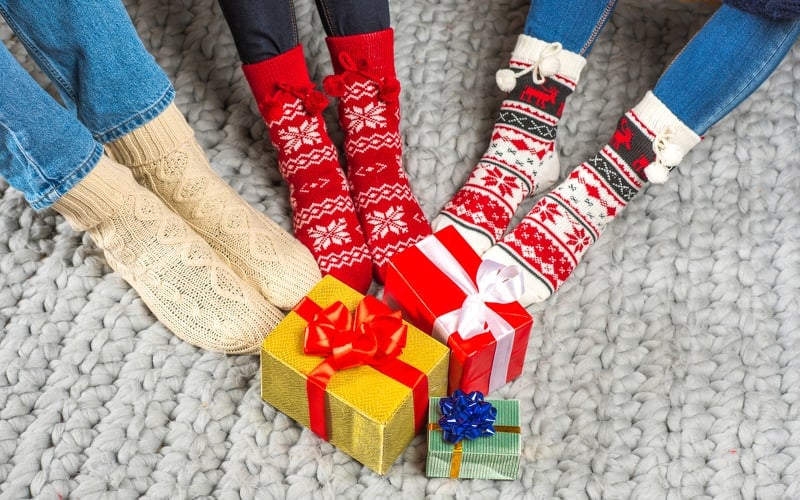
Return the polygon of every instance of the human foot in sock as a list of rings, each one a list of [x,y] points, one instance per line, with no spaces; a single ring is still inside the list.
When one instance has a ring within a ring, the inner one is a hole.
[[[156,196],[135,181],[129,169],[103,157],[92,171],[53,205],[63,215],[74,229],[87,231],[104,253],[110,266],[139,293],[143,301],[160,321],[180,338],[196,346],[213,351],[236,354],[257,352],[265,335],[273,329],[282,318],[282,313],[268,302],[254,289],[239,278],[202,238]]]
[[[360,35],[326,38],[333,63],[335,74],[324,79],[324,87],[327,93],[338,98],[339,119],[345,132],[344,145],[347,163],[347,176],[359,218],[363,227],[372,256],[375,278],[382,282],[387,261],[395,254],[405,249],[431,233],[431,228],[410,188],[402,163],[402,149],[399,128],[399,100],[400,86],[396,76],[394,62],[393,29]]]
[[[322,114],[329,101],[322,93],[315,90],[307,71],[301,45],[285,53],[259,63],[243,65],[243,69],[267,125],[272,142],[278,153],[278,166],[289,187],[295,236],[309,248],[324,274],[330,274],[362,293],[371,285],[371,263],[370,256],[342,168],[339,163],[337,150],[329,138]]]
[[[508,264],[515,263],[522,266],[525,279],[525,296],[519,301],[526,306],[546,299],[566,280],[591,244],[597,239],[606,226],[648,182],[664,183],[670,168],[678,164],[685,154],[700,141],[700,137],[679,120],[653,93],[649,92],[644,99],[621,118],[609,144],[590,160],[575,168],[566,180],[538,201],[517,227],[484,254],[484,258]]]
[[[489,147],[463,186],[432,222],[434,231],[452,225],[459,231],[478,253],[482,253],[502,237],[520,203],[529,195],[550,187],[559,177],[559,164],[555,141],[558,120],[561,116],[566,99],[574,90],[586,61],[582,56],[562,49],[559,44],[549,43],[521,34],[511,57],[510,68],[497,72],[497,85],[509,94],[503,102],[493,131]]]
[[[179,215],[221,255],[225,257],[239,276],[259,291],[272,303],[282,309],[292,308],[320,278],[320,272],[312,256],[304,246],[270,219],[250,206],[210,167],[206,156],[196,141],[193,132],[176,106],[172,103],[163,113],[138,129],[107,145],[117,161],[131,168],[137,181],[155,193],[174,211]]]

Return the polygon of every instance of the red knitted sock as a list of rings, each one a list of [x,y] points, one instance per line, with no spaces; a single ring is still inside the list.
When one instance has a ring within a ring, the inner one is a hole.
[[[327,93],[339,98],[339,118],[345,132],[345,150],[347,162],[347,173],[358,215],[364,229],[372,255],[376,278],[382,282],[386,263],[396,253],[410,246],[431,233],[430,226],[411,190],[401,162],[402,151],[399,130],[399,86],[394,66],[393,30],[388,29],[374,33],[341,37],[330,37],[326,39],[336,74],[325,78],[324,87]]]
[[[279,56],[255,64],[243,65],[243,70],[267,125],[272,142],[277,149],[279,170],[289,186],[295,236],[310,249],[323,273],[332,275],[360,292],[365,292],[371,283],[370,257],[342,169],[339,165],[337,151],[330,139],[321,113],[329,102],[321,92],[315,90],[307,71],[301,45]]]

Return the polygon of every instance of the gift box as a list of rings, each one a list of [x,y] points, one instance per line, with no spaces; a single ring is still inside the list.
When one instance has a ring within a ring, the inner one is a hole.
[[[426,476],[431,477],[464,478],[514,480],[518,478],[521,450],[521,439],[519,423],[520,415],[518,400],[485,400],[497,410],[492,427],[494,434],[472,439],[464,438],[455,443],[445,440],[445,432],[440,424],[442,413],[440,406],[440,398],[435,397],[430,400],[428,427],[428,452],[426,466]]]
[[[491,261],[483,261],[453,227],[447,227],[422,240],[415,245],[394,256],[388,263],[383,299],[393,307],[398,307],[408,321],[450,347],[449,392],[459,388],[466,392],[478,391],[487,394],[521,375],[533,320],[531,316],[516,300],[521,295],[524,285],[520,269],[516,266],[504,266]]]
[[[446,347],[402,320],[399,311],[394,311],[374,297],[362,295],[330,276],[325,276],[264,340],[261,353],[261,382],[262,398],[277,409],[313,431],[374,471],[384,474],[424,425],[430,396],[444,396],[446,392],[449,353]]]

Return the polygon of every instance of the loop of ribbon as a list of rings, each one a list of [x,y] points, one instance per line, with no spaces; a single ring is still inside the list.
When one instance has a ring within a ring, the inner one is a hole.
[[[369,64],[366,60],[362,60],[356,61],[348,52],[341,52],[338,56],[338,62],[344,70],[340,75],[330,75],[323,80],[323,85],[327,93],[335,97],[342,97],[345,92],[345,84],[352,83],[354,77],[358,75],[374,83],[378,88],[378,97],[385,102],[390,103],[397,102],[399,97],[400,89],[399,81],[395,78],[391,77],[383,77],[370,71]]]
[[[310,429],[328,441],[325,405],[325,390],[330,380],[336,372],[359,366],[369,366],[411,388],[413,392],[415,423],[417,430],[422,425],[428,394],[427,377],[425,373],[398,359],[405,346],[407,334],[407,326],[402,320],[400,311],[393,311],[373,296],[366,296],[358,305],[353,316],[343,303],[337,301],[324,309],[306,297],[293,310],[308,322],[304,334],[304,354],[326,357],[308,374],[307,383]]]
[[[489,307],[486,303],[509,303],[518,300],[524,292],[524,283],[521,269],[517,265],[506,266],[490,260],[484,260],[479,267],[474,281],[453,255],[434,235],[417,242],[418,249],[457,286],[466,296],[460,308],[441,315],[434,322],[432,335],[446,345],[450,336],[457,331],[464,340],[489,330],[496,340],[496,349],[489,382],[489,392],[500,387],[506,383],[514,336],[514,328],[500,315]]]
[[[484,400],[483,393],[476,391],[466,394],[458,388],[451,397],[440,398],[439,404],[442,415],[437,422],[443,433],[444,440],[454,444],[464,439],[472,440],[482,436],[490,436],[495,434],[494,423],[496,419],[497,411],[492,404]]]
[[[272,95],[265,98],[259,105],[260,111],[267,116],[271,116],[270,110],[272,110],[279,101],[280,94],[287,94],[299,99],[307,112],[311,115],[315,115],[322,112],[328,104],[328,100],[322,92],[316,90],[312,84],[304,85],[294,85],[282,82],[275,85],[275,89]]]

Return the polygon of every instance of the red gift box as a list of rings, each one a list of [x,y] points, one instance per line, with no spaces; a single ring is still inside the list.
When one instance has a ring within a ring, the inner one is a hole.
[[[393,257],[388,263],[384,291],[384,300],[402,311],[407,320],[422,330],[428,332],[451,348],[448,392],[460,389],[466,392],[477,391],[487,394],[521,375],[533,320],[531,316],[515,299],[521,295],[522,279],[516,266],[505,267],[490,261],[483,261],[453,227],[446,227]]]

